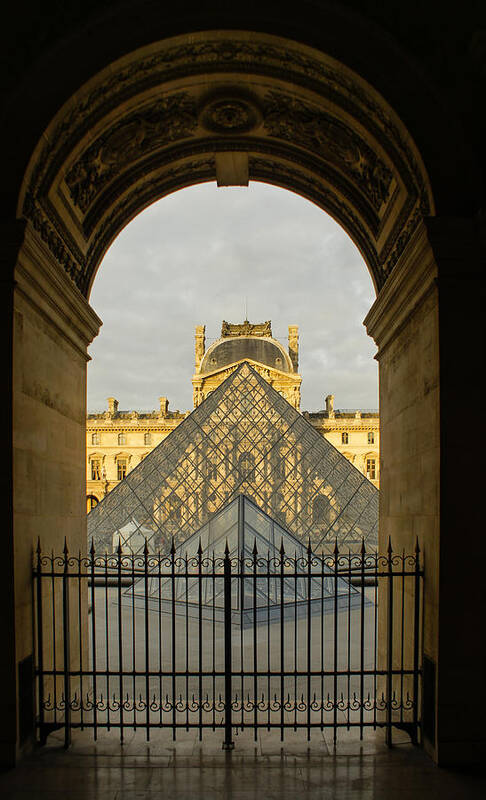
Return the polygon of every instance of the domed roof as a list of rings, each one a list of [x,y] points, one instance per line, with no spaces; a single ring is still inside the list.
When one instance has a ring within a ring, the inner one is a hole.
[[[219,339],[208,349],[201,362],[200,373],[212,372],[230,364],[246,359],[250,359],[283,372],[289,373],[293,372],[292,364],[289,356],[282,345],[274,339],[267,336],[263,337],[251,336],[238,336]]]

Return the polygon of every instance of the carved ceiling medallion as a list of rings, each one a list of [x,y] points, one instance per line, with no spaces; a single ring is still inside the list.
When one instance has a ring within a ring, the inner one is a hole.
[[[228,93],[228,95],[214,96],[204,104],[200,114],[200,124],[207,130],[213,133],[224,134],[245,134],[254,130],[261,121],[261,114],[255,102],[247,98]]]

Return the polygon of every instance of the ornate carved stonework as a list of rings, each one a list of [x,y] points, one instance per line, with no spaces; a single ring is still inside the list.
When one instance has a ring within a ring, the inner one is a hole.
[[[264,124],[271,136],[283,139],[310,150],[325,159],[332,162],[342,170],[352,173],[377,212],[388,198],[392,177],[392,173],[370,148],[351,130],[341,122],[302,101],[279,92],[268,92],[265,99]]]
[[[84,213],[106,183],[130,163],[151,151],[164,146],[174,141],[191,136],[197,124],[195,104],[186,92],[181,92],[158,102],[149,108],[128,117],[97,139],[74,164],[66,175],[66,181],[73,201]]]
[[[250,323],[247,319],[242,323],[230,323],[224,320],[223,319],[221,331],[221,337],[236,337],[245,336],[270,337],[272,336],[271,325],[271,321],[267,321],[263,323]]]
[[[214,96],[205,102],[200,114],[200,120],[203,127],[210,132],[221,134],[238,134],[249,133],[261,122],[261,113],[254,99],[239,96],[237,91],[225,93]]]
[[[64,268],[71,274],[82,291],[86,292],[103,251],[125,222],[139,210],[168,191],[211,177],[210,170],[197,168],[192,175],[180,165],[181,160],[199,162],[227,149],[249,153],[250,176],[276,183],[276,173],[287,187],[303,193],[341,220],[366,257],[378,289],[406,243],[414,208],[430,214],[432,199],[426,175],[409,134],[393,112],[359,76],[322,53],[265,35],[236,33],[197,34],[161,42],[114,65],[82,87],[53,122],[40,142],[25,183],[23,213],[39,231]],[[70,241],[77,241],[83,254],[78,264]],[[173,174],[160,181],[160,166],[164,163]],[[275,159],[286,161],[288,166],[273,173]],[[73,237],[69,220],[79,227]],[[55,216],[49,216],[49,202]]]

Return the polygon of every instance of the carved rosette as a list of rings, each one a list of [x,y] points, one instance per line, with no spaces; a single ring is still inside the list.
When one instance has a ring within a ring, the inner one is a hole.
[[[211,133],[235,135],[247,134],[253,131],[260,124],[262,116],[255,99],[243,96],[236,91],[229,90],[225,93],[220,93],[207,99],[203,105],[199,117],[201,126]]]

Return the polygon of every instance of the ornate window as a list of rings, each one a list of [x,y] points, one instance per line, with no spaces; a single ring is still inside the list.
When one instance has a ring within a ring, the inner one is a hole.
[[[127,442],[125,433],[119,433],[118,436],[118,445],[126,445]]]
[[[99,459],[92,459],[90,463],[91,463],[91,480],[97,481],[101,479],[101,463]]]
[[[374,444],[375,442],[375,436],[374,432],[368,432],[368,444]]]
[[[151,433],[144,433],[144,444],[147,445],[151,445],[152,443],[152,437]]]
[[[347,432],[343,432],[341,436],[341,443],[344,444],[348,444],[349,442],[349,435]]]
[[[100,437],[98,432],[95,432],[91,434],[91,444],[94,445],[99,445],[100,443]]]
[[[117,478],[118,480],[122,480],[126,477],[127,471],[127,460],[125,459],[118,459],[117,462]]]
[[[366,477],[371,480],[376,480],[376,460],[373,458],[366,458]]]

